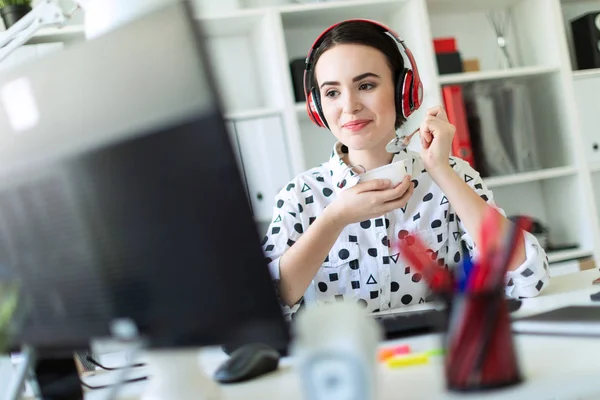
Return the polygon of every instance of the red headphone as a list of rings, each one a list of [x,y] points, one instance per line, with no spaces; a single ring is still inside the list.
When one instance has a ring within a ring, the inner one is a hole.
[[[320,127],[329,127],[324,117],[320,101],[320,94],[317,87],[309,87],[309,76],[314,66],[312,57],[315,51],[323,41],[325,35],[331,30],[342,23],[347,22],[368,22],[373,24],[381,29],[383,33],[391,37],[398,45],[400,52],[404,51],[410,63],[410,68],[404,68],[399,74],[395,93],[396,107],[396,112],[401,113],[404,118],[408,118],[411,114],[421,106],[423,95],[423,87],[414,57],[412,53],[400,38],[398,34],[386,26],[378,22],[365,19],[351,19],[333,25],[324,31],[316,40],[313,44],[306,58],[304,74],[304,88],[307,112],[311,120]]]

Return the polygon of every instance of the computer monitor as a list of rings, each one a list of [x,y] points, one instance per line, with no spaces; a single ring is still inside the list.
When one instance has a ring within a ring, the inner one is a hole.
[[[90,339],[107,335],[112,322],[123,317],[134,322],[150,348],[194,346],[261,341],[282,349],[289,338],[260,245],[260,240],[245,194],[240,174],[226,131],[198,25],[187,2],[175,1],[170,5],[93,40],[69,48],[0,75],[0,275],[20,282],[23,305],[26,309],[25,321],[16,342],[38,347],[70,350],[87,347]]]

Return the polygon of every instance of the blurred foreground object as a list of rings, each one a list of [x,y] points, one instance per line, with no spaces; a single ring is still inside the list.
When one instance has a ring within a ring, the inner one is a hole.
[[[142,348],[149,353],[147,359],[153,378],[144,399],[214,399],[210,378],[202,376],[194,349],[204,346],[261,341],[279,348],[288,346],[288,333],[274,289],[231,142],[228,137],[203,38],[188,1],[173,0],[163,8],[141,15],[105,34],[0,75],[0,189],[0,274],[17,279],[26,316],[10,346],[29,346],[35,350],[36,376],[44,398],[67,399],[50,394],[55,366],[67,360],[73,374],[65,370],[63,392],[72,388],[71,381],[81,392],[72,352],[87,349],[92,339],[110,337],[131,344],[131,361]],[[223,257],[231,252],[231,243],[235,243],[236,257]],[[184,388],[179,381],[193,375]],[[128,380],[125,370],[116,382]],[[172,369],[177,362],[186,373]]]
[[[339,302],[334,304],[320,307],[311,307],[298,314],[295,326],[295,340],[293,344],[292,352],[298,359],[305,400],[368,400],[377,398],[376,383],[377,344],[382,338],[382,333],[377,323],[366,315],[365,311],[356,304],[349,302]]]
[[[4,23],[6,29],[10,28],[13,25],[29,12],[31,11],[31,0],[0,0],[0,15]]]
[[[502,226],[502,217],[498,211],[489,206],[480,229],[479,255],[477,260],[472,260],[465,250],[462,266],[457,266],[450,270],[440,266],[427,255],[429,250],[419,236],[414,235],[412,240],[399,241],[395,246],[406,260],[421,273],[434,293],[438,295],[448,303],[448,326],[443,342],[445,353],[445,376],[447,389],[454,391],[482,391],[519,384],[522,379],[511,330],[510,319],[504,292],[506,274],[518,250],[520,238],[531,227],[531,219],[520,217],[503,233]]]
[[[9,344],[14,321],[14,317],[16,313],[18,302],[18,285],[14,283],[0,281],[0,354],[5,352]]]
[[[28,5],[21,5],[27,0],[0,0],[0,13],[4,19],[7,30],[0,33],[0,62],[5,59],[14,51],[28,42],[40,29],[53,27],[58,28],[64,27],[75,12],[81,7],[85,12],[85,32],[87,39],[98,37],[122,25],[159,8],[173,2],[173,0],[76,0],[77,8],[69,13],[65,12],[54,0],[43,0],[32,10]],[[7,4],[10,8],[2,6]]]

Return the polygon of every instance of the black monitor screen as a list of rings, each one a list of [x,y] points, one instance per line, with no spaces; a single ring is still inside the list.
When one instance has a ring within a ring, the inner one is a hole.
[[[91,337],[108,335],[110,324],[121,317],[133,320],[152,347],[209,345],[240,341],[261,341],[273,344],[287,342],[287,335],[235,159],[225,129],[198,31],[186,3],[174,0],[174,4],[109,33],[0,76],[0,90],[3,94],[0,109],[0,279],[15,279],[21,284],[22,306],[26,318],[16,342],[42,347],[84,348]],[[37,117],[28,124],[17,118],[5,101],[13,94],[13,99],[29,98],[24,107],[34,107]]]

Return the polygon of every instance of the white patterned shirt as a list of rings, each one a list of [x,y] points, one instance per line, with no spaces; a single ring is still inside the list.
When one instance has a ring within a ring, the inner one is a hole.
[[[379,217],[346,226],[323,262],[301,300],[291,308],[282,304],[285,317],[294,313],[302,303],[325,304],[339,300],[355,301],[372,312],[381,311],[425,302],[430,293],[421,275],[394,250],[391,241],[402,237],[408,233],[415,233],[422,238],[439,264],[451,268],[460,264],[464,247],[475,260],[477,253],[474,243],[447,198],[425,169],[419,154],[408,149],[394,155],[393,162],[404,160],[415,186],[414,193],[404,208],[395,210]],[[360,178],[348,168],[342,157],[348,148],[338,141],[328,162],[300,174],[278,193],[275,200],[274,215],[262,244],[275,285],[279,282],[279,260],[286,250],[295,243],[329,204],[334,201],[340,192],[356,185]],[[525,233],[526,261],[515,270],[507,272],[506,295],[516,298],[536,296],[549,282],[547,256],[533,235]],[[449,161],[452,168],[484,200],[505,215],[502,209],[495,205],[492,192],[487,188],[478,173],[463,160],[451,157]]]

